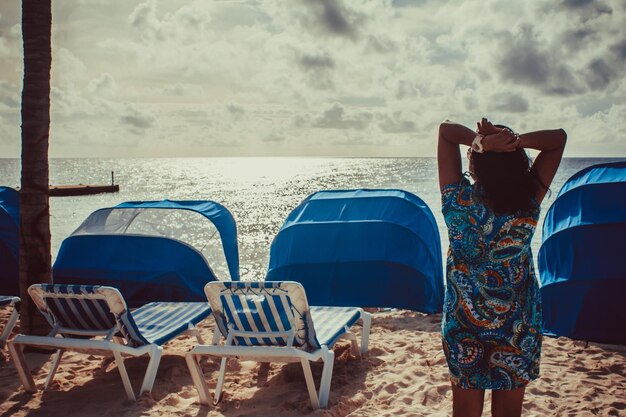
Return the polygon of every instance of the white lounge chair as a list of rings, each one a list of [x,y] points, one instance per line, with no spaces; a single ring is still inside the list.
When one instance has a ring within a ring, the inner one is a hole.
[[[11,314],[0,336],[0,348],[2,348],[11,334],[13,329],[15,326],[19,317],[19,313],[18,309],[20,298],[13,296],[0,296],[0,307],[10,306],[12,310]]]
[[[216,404],[220,399],[226,367],[226,360],[230,357],[261,362],[301,362],[311,402],[314,409],[327,407],[332,376],[334,353],[331,349],[338,340],[344,338],[351,340],[353,352],[357,355],[367,353],[371,316],[360,308],[346,307],[309,307],[303,286],[295,282],[210,282],[205,287],[205,292],[212,307],[217,326],[212,345],[199,345],[186,354],[187,363],[202,404],[210,405],[210,395],[199,361],[204,355],[222,359],[215,394]],[[324,362],[318,397],[309,362],[319,360]],[[358,320],[362,320],[361,347],[359,351],[356,335],[349,330]],[[220,336],[226,337],[225,345],[219,345]]]
[[[28,291],[39,310],[52,326],[52,330],[48,336],[18,335],[8,343],[9,349],[22,383],[28,392],[35,392],[37,388],[26,363],[23,351],[24,345],[57,350],[48,376],[44,385],[44,390],[48,387],[55,374],[64,351],[71,350],[98,355],[114,355],[128,398],[134,402],[135,395],[126,370],[123,356],[135,356],[149,355],[150,359],[139,394],[151,391],[155,379],[163,348],[160,346],[185,332],[193,333],[201,344],[202,340],[194,326],[210,314],[209,304],[204,302],[187,303],[179,302],[158,302],[147,304],[131,312],[126,306],[124,299],[118,290],[112,287],[67,285],[37,284],[31,286]]]

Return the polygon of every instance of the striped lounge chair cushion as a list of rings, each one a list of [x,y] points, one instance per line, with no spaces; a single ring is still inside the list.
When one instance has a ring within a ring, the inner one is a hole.
[[[15,303],[19,301],[19,297],[13,296],[1,296],[0,294],[0,307],[2,307]]]
[[[40,302],[35,301],[41,311],[52,321],[52,325],[58,325],[63,328],[84,331],[105,332],[116,327],[116,321],[108,302],[104,296],[98,296],[100,287],[94,286],[60,285],[45,284],[38,286],[42,291],[37,291]]]
[[[161,345],[187,330],[190,324],[195,325],[210,315],[211,311],[209,304],[206,302],[152,302],[132,311],[132,316],[137,329],[142,337],[150,343]]]
[[[345,327],[350,327],[360,319],[361,315],[361,309],[353,307],[325,307],[311,306],[310,311],[315,328],[317,340],[322,345],[332,347],[337,340],[345,331]]]
[[[255,295],[235,294],[221,295],[223,310],[228,322],[232,324],[235,329],[243,331],[274,333],[284,333],[292,330],[293,314],[291,302],[285,294],[266,294]],[[245,337],[235,336],[235,343],[239,345],[272,345],[283,346],[287,345],[287,337],[277,335],[263,338]],[[300,345],[297,339],[295,345]]]
[[[136,347],[152,343],[160,345],[188,329],[189,324],[195,325],[210,314],[211,310],[207,302],[189,303],[150,303],[132,312],[128,310],[121,294],[114,287],[80,285],[44,284],[32,286],[28,289],[39,309],[53,326],[57,325],[66,330],[79,330],[95,335],[113,331],[116,327],[129,344]]]
[[[236,335],[233,342],[238,345],[258,345],[285,346],[287,342],[286,337],[280,337],[273,333],[290,331],[293,325],[295,333],[293,345],[309,350],[319,349],[322,344],[331,347],[345,331],[345,326],[349,327],[361,318],[361,309],[350,307],[309,307],[303,287],[300,283],[272,281],[273,282],[228,282],[210,283],[204,288],[208,299],[213,308],[217,323],[223,335],[227,337],[229,324],[235,331],[254,332],[268,332],[267,337],[252,337]]]

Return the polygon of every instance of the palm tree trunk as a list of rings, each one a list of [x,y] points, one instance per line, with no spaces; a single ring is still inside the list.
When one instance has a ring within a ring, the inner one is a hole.
[[[22,119],[22,143],[20,207],[20,268],[21,324],[20,332],[28,334],[45,334],[49,328],[27,294],[27,289],[32,283],[51,282],[51,267],[49,191],[49,170],[48,159],[50,116],[51,27],[52,21],[51,0],[22,0],[22,22],[24,65],[24,74],[21,111]]]

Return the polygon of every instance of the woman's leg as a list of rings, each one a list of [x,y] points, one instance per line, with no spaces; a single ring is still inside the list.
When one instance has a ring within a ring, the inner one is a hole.
[[[492,417],[519,417],[521,416],[523,400],[525,391],[525,387],[512,390],[492,390]]]
[[[482,414],[485,391],[476,389],[463,389],[453,384],[452,383],[453,401],[453,417],[480,417]]]

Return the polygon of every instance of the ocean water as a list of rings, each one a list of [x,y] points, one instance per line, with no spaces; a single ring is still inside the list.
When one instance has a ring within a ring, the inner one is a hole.
[[[169,199],[173,200],[206,199],[221,203],[230,210],[237,222],[241,275],[245,279],[262,279],[267,269],[271,242],[288,214],[306,197],[315,191],[329,189],[384,188],[402,189],[416,194],[428,204],[437,220],[444,254],[447,250],[447,234],[442,215],[435,158],[346,158],[244,157],[238,158],[81,159],[51,159],[50,164],[50,183],[54,185],[75,184],[110,184],[111,171],[115,171],[115,182],[120,185],[120,193],[70,197],[51,197],[52,256],[54,261],[62,241],[92,212],[100,208],[113,206],[125,201]],[[551,187],[552,194],[544,200],[538,229],[532,241],[535,255],[540,245],[543,216],[564,182],[577,171],[593,164],[618,160],[602,158],[566,158],[562,163]],[[20,183],[20,163],[18,159],[0,159],[0,184],[16,188]]]

